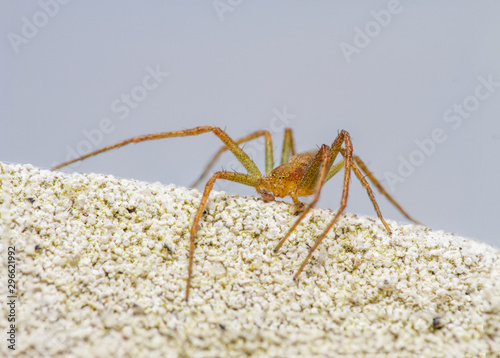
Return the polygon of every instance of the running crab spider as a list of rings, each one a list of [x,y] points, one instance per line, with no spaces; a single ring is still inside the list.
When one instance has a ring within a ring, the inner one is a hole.
[[[285,129],[285,133],[281,158],[281,165],[273,169],[274,163],[273,149],[271,133],[266,130],[260,130],[236,140],[231,139],[224,131],[217,127],[211,126],[202,126],[190,129],[137,136],[89,153],[78,158],[63,163],[53,168],[55,170],[73,163],[112,149],[133,143],[165,138],[192,136],[212,132],[221,139],[224,145],[214,156],[193,186],[206,176],[210,168],[222,152],[230,150],[248,172],[248,174],[224,171],[215,172],[206,183],[200,204],[194,218],[190,233],[188,272],[185,295],[186,302],[189,296],[192,276],[195,234],[210,193],[216,180],[223,179],[254,187],[265,202],[273,201],[277,197],[291,196],[295,209],[300,215],[284,237],[280,241],[274,249],[276,253],[306,215],[314,206],[318,200],[323,185],[344,167],[343,191],[341,198],[340,207],[331,221],[311,249],[294,276],[294,280],[297,279],[315,250],[335,223],[346,207],[351,170],[364,187],[380,220],[390,235],[391,230],[383,218],[370,186],[363,174],[364,173],[383,195],[408,219],[416,223],[406,212],[387,192],[369,170],[360,158],[354,155],[350,135],[344,130],[340,131],[331,146],[323,145],[316,151],[295,154],[294,142],[291,129]],[[238,145],[263,136],[265,141],[265,176],[263,176],[256,165]],[[312,200],[307,206],[299,202],[298,197],[314,195]],[[333,163],[340,152],[342,159],[335,164]]]

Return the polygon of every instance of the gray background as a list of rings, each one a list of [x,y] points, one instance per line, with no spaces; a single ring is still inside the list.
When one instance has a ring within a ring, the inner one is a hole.
[[[479,87],[482,81],[500,82],[500,3],[495,1],[416,1],[360,1],[353,4],[347,1],[236,1],[70,1],[1,2],[0,160],[48,168],[65,160],[71,150],[95,149],[135,135],[182,129],[208,124],[223,127],[234,139],[259,129],[270,129],[274,134],[277,154],[281,147],[283,121],[276,115],[285,111],[299,150],[309,150],[332,142],[340,128],[350,132],[355,150],[409,213],[432,229],[441,229],[500,246],[497,222],[500,216],[499,162],[500,146],[500,86]],[[65,171],[95,172],[148,181],[189,186],[221,143],[213,134],[137,144],[92,158]],[[371,204],[362,187],[353,179],[347,211],[375,216]],[[341,191],[341,177],[334,177],[323,190],[320,206],[337,209]],[[254,195],[254,189],[220,181],[216,189],[244,195]],[[378,197],[384,217],[403,221],[403,217],[379,193]],[[170,73],[149,90],[140,87],[145,79],[150,88],[155,83],[148,77],[148,68]],[[257,142],[244,146],[263,170],[263,149]],[[229,153],[213,169],[241,170]],[[126,114],[121,99],[126,94],[133,95]],[[106,117],[113,129],[96,134]],[[357,46],[354,53],[346,55],[341,48]],[[426,155],[418,146],[419,141],[428,145]],[[457,105],[465,106],[462,114],[454,113]],[[431,140],[434,131],[442,132],[440,138]],[[407,160],[413,169],[400,167]],[[91,132],[95,145],[85,137]]]

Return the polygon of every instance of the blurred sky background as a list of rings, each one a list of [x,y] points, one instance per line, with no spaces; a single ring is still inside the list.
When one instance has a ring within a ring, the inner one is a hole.
[[[219,126],[235,139],[259,129],[270,129],[274,135],[275,159],[279,158],[284,126],[293,127],[297,150],[313,150],[323,143],[331,144],[341,128],[351,133],[355,153],[364,159],[373,172],[411,215],[431,228],[483,241],[499,247],[500,189],[500,1],[235,1],[70,1],[42,0],[38,1],[3,1],[0,5],[0,94],[0,161],[29,164],[47,169],[77,153],[99,148],[136,135],[208,125]],[[63,170],[110,174],[124,178],[189,186],[222,143],[210,133],[195,137],[169,139],[132,145],[95,157]],[[361,185],[353,177],[347,210],[358,214],[375,216],[371,203]],[[338,175],[325,186],[318,205],[336,210],[339,204],[342,180]],[[384,217],[404,222],[404,218],[381,194],[377,195]],[[214,188],[241,195],[256,195],[254,189],[220,181]],[[260,143],[248,143],[245,147],[263,171],[264,155]],[[214,169],[243,170],[228,153],[217,164]]]

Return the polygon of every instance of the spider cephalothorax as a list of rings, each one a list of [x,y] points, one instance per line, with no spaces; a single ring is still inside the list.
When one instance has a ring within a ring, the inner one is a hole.
[[[300,181],[303,177],[311,163],[312,157],[307,153],[303,153],[291,157],[289,162],[281,165],[272,170],[267,176],[257,179],[255,187],[258,193],[260,193],[264,200],[268,202],[267,198],[270,194],[274,197],[278,197],[283,198],[289,196],[297,203],[298,201],[298,196],[308,196],[313,194],[313,188],[299,188],[296,183]]]

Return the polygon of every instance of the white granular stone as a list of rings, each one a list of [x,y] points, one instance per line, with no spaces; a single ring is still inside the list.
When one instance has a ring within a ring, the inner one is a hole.
[[[393,233],[390,237],[377,220],[346,213],[328,234],[296,283],[292,278],[310,248],[333,217],[334,212],[316,208],[303,222],[277,254],[272,250],[296,219],[286,203],[265,203],[256,198],[241,198],[213,191],[197,233],[191,294],[188,304],[184,300],[187,271],[190,227],[201,198],[199,191],[97,175],[67,174],[36,169],[30,165],[0,164],[1,306],[0,330],[1,334],[0,356],[13,354],[7,347],[7,246],[15,246],[17,295],[16,318],[16,355],[20,357],[308,357],[312,356],[391,357],[500,357],[500,252],[488,245],[419,226],[401,225],[389,220]]]

